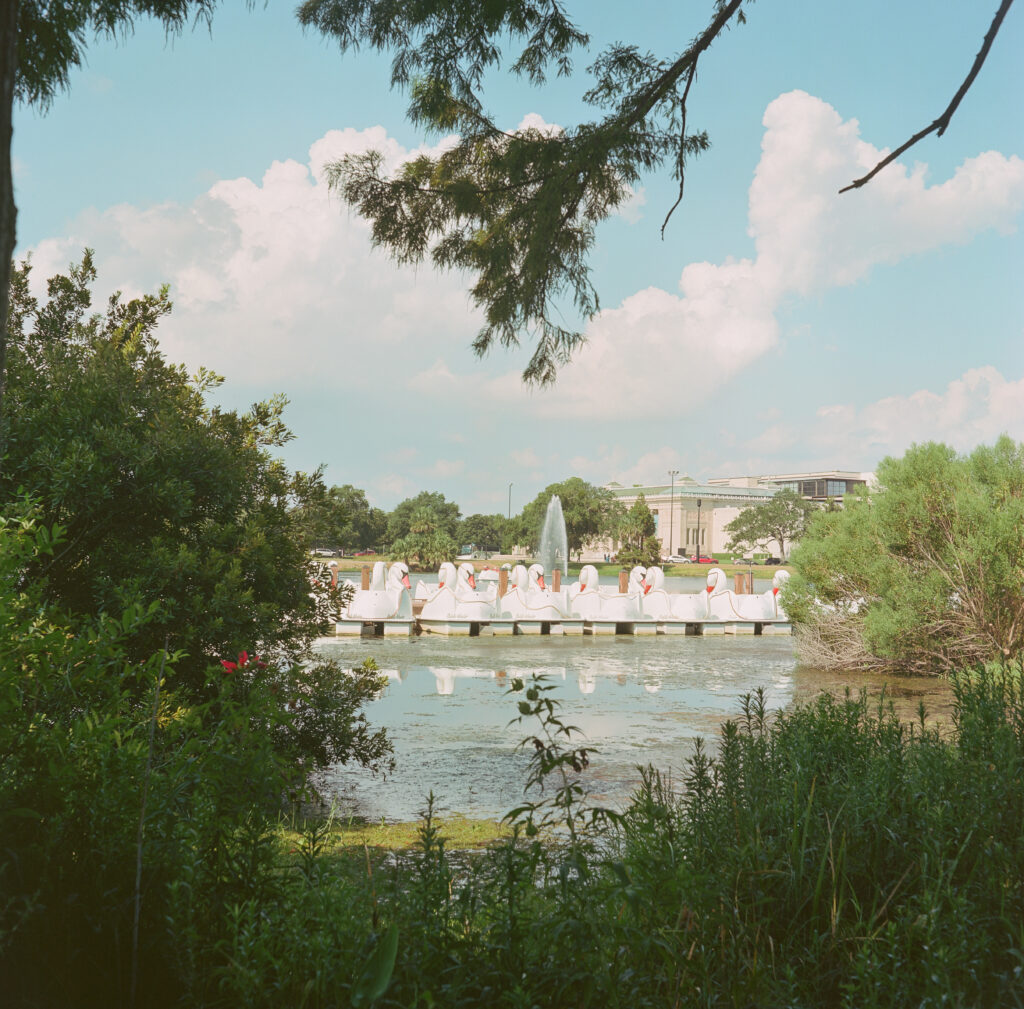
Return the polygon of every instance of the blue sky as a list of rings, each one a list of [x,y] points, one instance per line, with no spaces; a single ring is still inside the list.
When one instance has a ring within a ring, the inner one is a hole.
[[[14,144],[19,256],[31,252],[38,283],[92,246],[102,289],[137,293],[170,282],[176,311],[160,332],[167,357],[225,374],[218,400],[239,408],[277,391],[291,399],[287,417],[297,437],[284,451],[295,469],[326,465],[328,482],[361,485],[382,508],[422,489],[441,491],[468,512],[506,510],[509,481],[516,511],[547,484],[576,474],[595,483],[661,482],[672,467],[696,478],[823,468],[866,470],[915,441],[938,438],[965,450],[1005,432],[1024,440],[1024,247],[1019,229],[1024,199],[1024,126],[1018,70],[1024,43],[1024,11],[1013,9],[980,76],[943,139],[928,138],[861,191],[838,196],[835,190],[941,113],[969,67],[997,4],[927,2],[753,4],[747,25],[733,29],[705,56],[691,98],[690,124],[708,129],[713,147],[691,166],[685,198],[661,240],[658,228],[676,193],[667,172],[645,179],[634,200],[600,230],[592,261],[603,313],[586,326],[588,343],[551,391],[524,390],[518,379],[529,349],[476,359],[468,347],[480,323],[467,298],[466,277],[397,267],[367,240],[368,226],[326,192],[321,166],[346,151],[382,147],[393,162],[442,138],[421,136],[404,120],[404,97],[388,89],[388,60],[366,52],[342,57],[330,43],[299,28],[288,4],[250,10],[228,1],[205,27],[167,43],[158,27],[142,23],[127,41],[91,43],[87,63],[46,113],[24,108],[16,114]],[[608,40],[625,40],[670,57],[703,27],[710,4],[580,2],[568,5],[594,42],[575,76],[540,90],[496,75],[484,102],[506,128],[531,120],[567,126],[589,115],[580,102],[590,58]]]

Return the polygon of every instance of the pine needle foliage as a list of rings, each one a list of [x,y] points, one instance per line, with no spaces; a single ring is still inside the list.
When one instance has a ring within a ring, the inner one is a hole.
[[[499,128],[482,104],[483,77],[509,58],[512,72],[540,85],[551,67],[561,76],[573,72],[572,54],[590,41],[556,0],[512,0],[400,3],[390,0],[308,0],[299,7],[299,21],[336,40],[343,52],[363,45],[393,53],[392,84],[409,90],[408,116],[415,125],[439,134],[458,134],[439,155],[419,155],[394,169],[379,151],[348,155],[325,168],[330,187],[372,222],[373,239],[401,263],[417,263],[429,258],[439,268],[466,271],[474,277],[470,294],[486,319],[472,346],[482,356],[495,346],[514,347],[528,334],[534,350],[522,376],[530,383],[548,384],[583,341],[582,333],[558,320],[567,303],[585,320],[601,307],[587,261],[597,226],[630,196],[643,174],[669,162],[682,190],[687,161],[709,147],[707,133],[688,129],[686,100],[700,57],[731,22],[742,20],[742,0],[716,0],[709,26],[681,52],[667,60],[622,43],[609,47],[589,67],[594,81],[584,100],[605,115],[566,129],[526,127],[510,133]]]

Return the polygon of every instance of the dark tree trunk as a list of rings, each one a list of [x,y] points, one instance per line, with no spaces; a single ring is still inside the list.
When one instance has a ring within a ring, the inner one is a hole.
[[[13,123],[14,88],[17,53],[18,0],[3,0],[0,4],[0,118],[0,225],[0,466],[2,468],[6,427],[4,406],[10,277],[12,260],[16,237],[16,209],[14,200],[11,155]]]

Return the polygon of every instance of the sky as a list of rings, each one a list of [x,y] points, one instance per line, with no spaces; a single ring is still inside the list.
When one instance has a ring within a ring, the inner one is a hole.
[[[659,235],[677,189],[666,168],[650,175],[598,234],[591,262],[602,308],[591,321],[566,317],[588,340],[551,389],[533,390],[519,380],[531,347],[475,358],[470,345],[481,323],[464,275],[398,266],[369,240],[369,225],[328,191],[323,166],[347,152],[380,148],[391,165],[446,141],[417,131],[405,118],[406,96],[389,88],[389,58],[369,52],[345,55],[316,33],[303,33],[289,4],[224,1],[211,23],[168,42],[159,27],[142,21],[126,39],[90,41],[86,62],[48,110],[16,109],[13,151],[20,259],[31,255],[36,289],[91,247],[99,270],[96,305],[115,289],[133,296],[169,283],[175,311],[158,332],[167,359],[226,376],[214,400],[231,409],[283,392],[294,439],[281,451],[292,469],[324,468],[328,484],[353,483],[386,510],[420,490],[440,491],[466,513],[518,511],[548,484],[577,475],[595,484],[666,483],[670,468],[696,478],[827,469],[867,471],[916,442],[939,439],[965,452],[1004,433],[1024,441],[1024,114],[1018,64],[1024,48],[1024,8],[1014,6],[980,75],[941,140],[931,135],[857,192],[836,192],[940,114],[966,75],[997,3],[867,0],[855,3],[760,2],[704,56],[690,99],[690,126],[707,129],[712,145],[688,170],[685,199]],[[525,124],[571,125],[594,116],[580,100],[591,80],[585,69],[606,43],[623,40],[670,58],[705,27],[711,2],[569,0],[568,10],[593,39],[569,77],[539,88],[498,73],[488,79],[484,104],[506,130]]]

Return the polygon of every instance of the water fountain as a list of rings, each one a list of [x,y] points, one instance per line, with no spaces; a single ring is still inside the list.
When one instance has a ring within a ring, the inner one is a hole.
[[[563,575],[568,575],[568,552],[566,527],[560,499],[557,495],[553,495],[549,502],[541,534],[540,549],[540,561],[545,571],[551,573],[557,567],[561,568]]]

